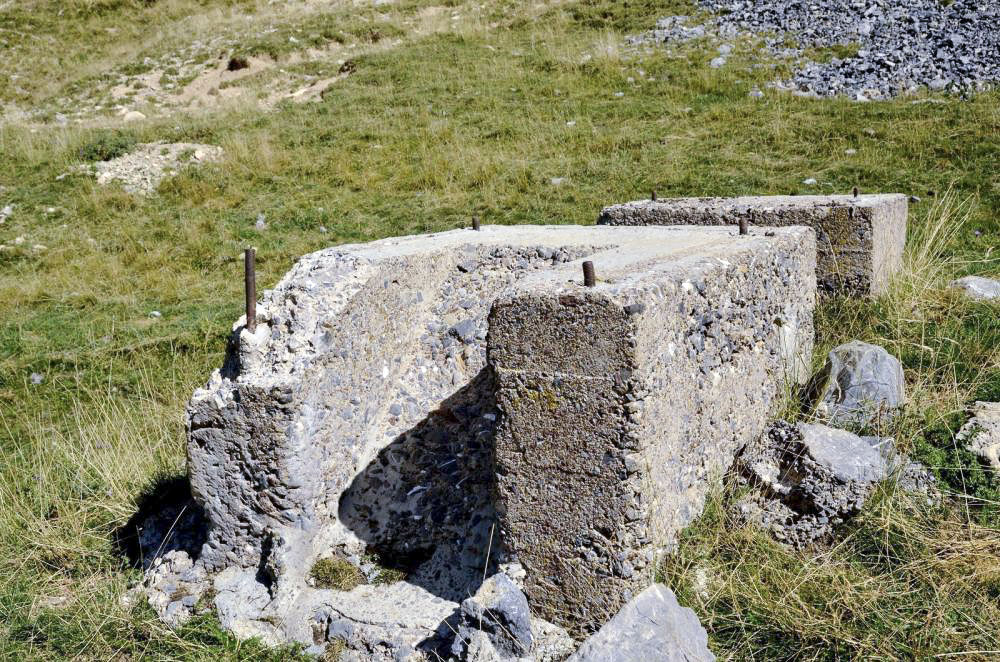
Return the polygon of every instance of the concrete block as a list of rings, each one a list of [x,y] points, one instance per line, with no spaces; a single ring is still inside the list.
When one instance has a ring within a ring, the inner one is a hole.
[[[497,403],[503,415],[495,446],[501,539],[527,572],[524,591],[540,617],[579,631],[597,628],[637,591],[652,582],[656,558],[700,512],[711,483],[728,468],[743,445],[760,434],[788,382],[802,379],[812,347],[816,246],[811,228],[756,229],[740,237],[727,228],[674,227],[674,235],[634,235],[635,228],[606,228],[617,233],[615,249],[592,254],[599,282],[592,288],[581,287],[578,280],[525,279],[496,299],[489,320],[488,354],[497,382]]]
[[[839,292],[876,295],[885,291],[891,276],[900,269],[906,233],[908,198],[901,194],[880,194],[876,195],[788,196],[762,196],[727,198],[682,198],[632,202],[605,207],[600,213],[598,225],[736,225],[742,217],[761,226],[806,225],[815,228],[817,239],[817,278],[820,291],[826,293]]]
[[[341,640],[372,659],[411,659],[451,632],[446,621],[512,553],[527,560],[526,596],[557,623],[597,625],[595,602],[610,595],[608,617],[651,566],[648,558],[698,513],[711,476],[721,474],[740,447],[759,432],[785,381],[810,365],[815,277],[814,233],[810,228],[754,229],[749,236],[736,236],[729,228],[525,226],[463,230],[332,248],[305,256],[258,302],[255,334],[236,321],[224,364],[192,398],[187,412],[189,473],[193,495],[208,519],[208,538],[195,564],[199,577],[239,576],[225,603],[229,630],[266,633],[269,641]],[[316,559],[334,557],[365,567],[370,556],[406,574],[406,580],[339,591],[312,588],[308,574]],[[582,287],[581,263],[586,257],[597,265],[598,286]],[[574,555],[588,550],[604,559],[575,566]],[[582,596],[583,578],[601,585],[593,597]],[[558,614],[553,606],[564,598],[572,611]],[[531,508],[553,515],[545,524]]]

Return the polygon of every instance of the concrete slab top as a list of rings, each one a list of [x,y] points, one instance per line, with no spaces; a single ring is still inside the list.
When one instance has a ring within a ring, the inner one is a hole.
[[[774,237],[786,237],[812,231],[804,226],[778,228],[754,227],[748,235],[739,236],[735,227],[719,226],[626,226],[524,225],[510,226],[492,225],[482,227],[480,231],[464,229],[424,235],[393,238],[362,244],[347,244],[327,249],[323,252],[348,253],[375,261],[392,258],[402,258],[425,254],[430,258],[438,252],[470,250],[493,246],[557,248],[571,246],[593,247],[593,251],[578,259],[557,264],[550,269],[532,273],[522,281],[523,285],[582,280],[580,264],[586,260],[593,261],[598,269],[598,289],[612,287],[616,282],[626,280],[637,272],[645,272],[655,264],[661,268],[671,265],[682,271],[686,265],[705,259],[720,259],[754,249],[773,241]]]
[[[901,200],[905,201],[906,196],[902,194],[861,194],[857,196],[850,194],[840,195],[796,195],[721,197],[696,197],[663,199],[655,201],[649,200],[639,200],[611,206],[615,208],[628,207],[669,208],[673,209],[684,208],[701,211],[712,212],[778,209],[824,209],[833,206],[852,206],[860,208],[873,208]]]

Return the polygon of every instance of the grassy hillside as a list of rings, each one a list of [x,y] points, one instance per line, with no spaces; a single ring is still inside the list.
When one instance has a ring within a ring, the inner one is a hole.
[[[952,440],[966,405],[976,399],[1000,400],[1000,309],[968,302],[944,288],[956,275],[1000,273],[1000,93],[914,104],[912,99],[863,104],[803,99],[768,91],[762,100],[747,95],[774,75],[754,68],[750,44],[740,44],[727,67],[711,70],[712,45],[692,43],[672,51],[632,52],[623,37],[651,26],[659,15],[691,11],[686,2],[582,0],[531,4],[499,1],[476,4],[310,2],[270,4],[261,0],[0,0],[0,207],[15,205],[0,235],[0,659],[286,659],[294,653],[237,643],[207,617],[175,633],[158,624],[148,606],[123,598],[140,574],[112,549],[113,534],[156,478],[184,474],[183,406],[190,393],[220,364],[229,325],[241,313],[241,248],[257,245],[260,287],[274,284],[300,254],[333,244],[459,227],[476,214],[486,223],[593,223],[601,205],[647,196],[774,194],[861,190],[914,194],[906,271],[885,298],[826,300],[818,313],[818,354],[853,337],[882,344],[904,361],[911,399],[894,433],[900,446],[935,468],[952,500],[937,509],[887,490],[832,549],[793,553],[727,521],[719,498],[663,572],[699,613],[721,659],[913,659],[948,654],[964,659],[994,659],[999,649],[1000,483]],[[220,163],[187,168],[149,197],[134,196],[71,169],[109,146],[158,141],[220,144],[226,151]],[[108,95],[115,84],[136,90],[152,71],[165,99],[213,65],[236,55],[261,59],[260,73],[232,82],[245,96],[166,107],[122,97],[149,118],[123,124]],[[275,92],[336,76],[315,103],[275,99]]]

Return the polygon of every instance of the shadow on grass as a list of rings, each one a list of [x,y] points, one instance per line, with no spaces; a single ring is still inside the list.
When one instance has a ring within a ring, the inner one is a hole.
[[[184,551],[193,559],[197,558],[207,538],[207,523],[202,509],[192,498],[189,481],[186,475],[174,476],[165,476],[155,479],[139,498],[136,511],[123,526],[116,528],[111,535],[112,548],[118,555],[127,558],[132,567],[146,569],[158,558],[172,551]]]

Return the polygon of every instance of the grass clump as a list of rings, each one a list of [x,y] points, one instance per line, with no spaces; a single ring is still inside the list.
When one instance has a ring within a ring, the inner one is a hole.
[[[344,559],[330,558],[317,560],[309,573],[317,588],[330,589],[341,591],[349,591],[362,584],[366,583],[364,575],[359,568]]]
[[[1000,615],[1000,604],[996,600],[1000,569],[1000,531],[965,521],[959,508],[930,506],[889,486],[874,497],[833,546],[798,552],[772,541],[767,533],[731,520],[723,494],[714,496],[700,522],[684,533],[677,553],[664,564],[664,579],[678,591],[680,602],[695,609],[710,634],[711,646],[721,657],[771,659],[834,660],[853,659],[929,659],[939,655],[955,655],[966,660],[993,660],[992,651],[1000,650],[1000,636],[991,625]]]
[[[124,155],[134,148],[137,143],[136,137],[132,134],[119,131],[107,131],[99,134],[94,138],[81,145],[77,152],[80,159],[87,162],[108,161]]]

